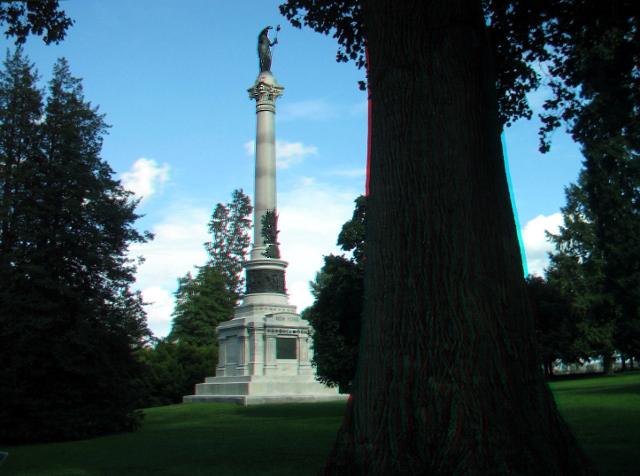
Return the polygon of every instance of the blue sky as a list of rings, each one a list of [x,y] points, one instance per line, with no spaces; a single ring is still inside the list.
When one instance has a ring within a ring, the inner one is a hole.
[[[277,11],[282,0],[203,1],[199,0],[69,0],[60,3],[75,22],[62,44],[47,46],[37,37],[29,38],[24,50],[47,81],[56,58],[67,57],[73,75],[83,79],[85,99],[98,106],[112,127],[105,139],[102,155],[127,187],[142,197],[138,227],[157,234],[153,243],[132,247],[131,253],[147,259],[138,271],[137,286],[152,305],[147,308],[150,327],[158,337],[168,334],[177,279],[207,260],[203,245],[209,238],[206,225],[217,202],[227,203],[234,188],[253,194],[255,107],[246,94],[259,73],[256,49],[257,34],[267,25],[281,25],[271,71],[286,90],[277,103],[278,204],[282,258],[290,262],[286,280],[291,303],[303,308],[313,302],[307,285],[323,264],[322,255],[340,252],[334,243],[343,223],[351,217],[355,198],[364,191],[366,152],[366,97],[356,84],[365,75],[353,65],[335,62],[336,41],[307,29],[293,29]],[[537,120],[516,122],[505,134],[513,189],[530,271],[540,273],[546,262],[544,229],[554,230],[559,222],[559,208],[564,205],[564,186],[576,179],[582,161],[579,149],[562,130],[555,134],[551,154],[538,153]],[[543,90],[530,95],[531,105],[538,111],[547,93]],[[5,48],[13,48],[12,40],[4,40]]]

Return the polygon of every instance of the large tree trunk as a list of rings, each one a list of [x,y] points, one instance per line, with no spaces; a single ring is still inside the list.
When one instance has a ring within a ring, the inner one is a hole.
[[[596,474],[563,421],[544,378],[542,363],[537,354],[532,313],[529,306],[502,153],[490,53],[480,0],[421,1],[362,0],[370,62],[369,78],[372,92],[372,145],[370,191],[368,199],[364,321],[358,369],[346,417],[329,461],[322,471],[322,475],[579,475]]]

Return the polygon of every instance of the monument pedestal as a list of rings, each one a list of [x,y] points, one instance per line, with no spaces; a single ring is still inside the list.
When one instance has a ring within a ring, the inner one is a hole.
[[[286,402],[306,402],[348,399],[348,395],[340,395],[336,389],[328,388],[315,380],[311,362],[311,339],[312,329],[309,323],[296,313],[296,307],[288,303],[285,284],[285,270],[288,263],[280,259],[277,237],[277,214],[275,132],[276,99],[282,95],[284,87],[278,84],[270,70],[271,58],[268,30],[272,27],[267,27],[261,33],[259,39],[260,72],[252,87],[248,89],[249,97],[256,102],[256,157],[254,211],[254,238],[249,260],[244,263],[246,274],[246,290],[242,305],[236,307],[233,319],[223,323],[216,329],[219,343],[219,360],[215,377],[208,377],[204,383],[196,385],[195,395],[185,396],[184,403],[214,402],[248,404]]]
[[[195,387],[195,395],[184,396],[183,403],[235,403],[244,405],[270,403],[331,401],[348,399],[348,395],[340,395],[335,388],[329,388],[315,380],[311,363],[311,325],[295,312],[296,307],[288,304],[286,295],[275,293],[258,293],[245,296],[244,303],[236,308],[234,319],[223,323],[216,330],[219,341],[219,362],[216,369],[216,377],[209,377]],[[275,260],[269,260],[272,265]]]

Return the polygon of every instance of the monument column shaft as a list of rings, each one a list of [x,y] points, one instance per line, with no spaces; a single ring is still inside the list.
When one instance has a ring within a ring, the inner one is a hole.
[[[261,228],[261,220],[267,210],[274,211],[277,205],[276,190],[276,166],[275,143],[275,113],[270,110],[258,110],[257,114],[256,144],[255,189],[254,194],[255,198],[254,203],[254,247],[262,245]]]

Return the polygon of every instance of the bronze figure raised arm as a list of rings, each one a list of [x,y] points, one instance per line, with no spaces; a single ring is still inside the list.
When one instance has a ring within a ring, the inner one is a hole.
[[[277,36],[273,42],[270,42],[268,35],[268,31],[274,27],[268,26],[259,34],[258,43],[258,51],[260,72],[270,71],[272,59],[271,47],[278,43]],[[280,28],[278,25],[278,31]]]

